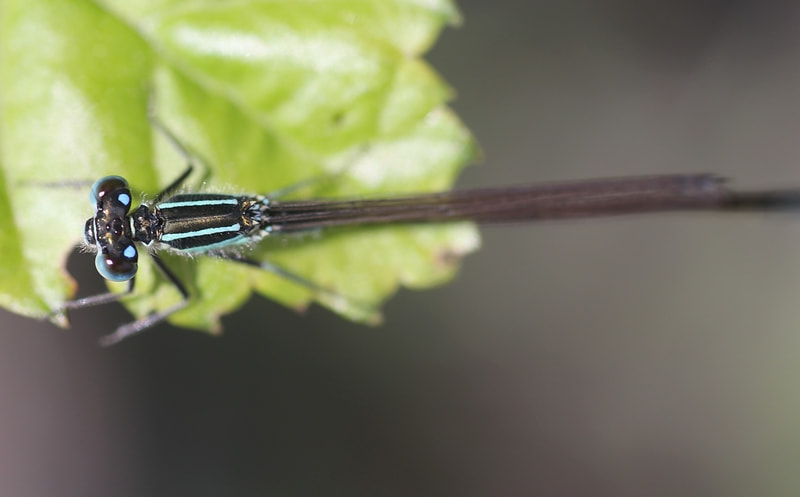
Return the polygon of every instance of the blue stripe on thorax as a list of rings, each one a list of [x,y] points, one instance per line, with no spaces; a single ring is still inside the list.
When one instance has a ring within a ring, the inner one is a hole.
[[[193,200],[168,202],[161,203],[156,206],[160,209],[169,209],[191,207],[204,207],[222,205],[237,205],[240,201],[234,197],[228,197],[230,198]]]
[[[161,236],[160,240],[167,243],[171,241],[189,238],[199,237],[223,233],[237,232],[241,229],[241,225],[238,223],[234,223],[234,224],[227,226],[207,228],[198,230],[176,233],[168,233]]]

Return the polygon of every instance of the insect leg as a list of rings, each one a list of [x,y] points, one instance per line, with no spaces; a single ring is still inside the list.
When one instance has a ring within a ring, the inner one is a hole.
[[[187,163],[187,167],[183,173],[154,198],[153,202],[156,203],[174,193],[178,190],[195,168],[197,157],[193,154],[187,148],[165,123],[160,120],[155,109],[155,98],[152,96],[148,108],[148,116],[152,126],[165,137],[170,144]],[[201,183],[205,182],[210,175],[210,171],[203,160],[200,159],[204,172],[200,180]]]
[[[136,277],[129,279],[126,291],[122,293],[109,292],[64,302],[62,306],[52,312],[51,316],[62,314],[71,309],[80,309],[112,303],[120,300],[133,292]]]
[[[119,327],[112,333],[104,336],[99,339],[100,346],[109,346],[115,344],[124,339],[154,326],[166,320],[173,314],[186,306],[189,300],[189,294],[185,286],[160,258],[153,254],[152,257],[157,266],[170,282],[179,292],[182,298],[180,302],[164,310],[155,312],[145,317]]]

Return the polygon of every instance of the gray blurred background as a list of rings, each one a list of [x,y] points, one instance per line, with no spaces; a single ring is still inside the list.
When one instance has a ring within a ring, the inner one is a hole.
[[[224,322],[228,333],[220,338],[163,326],[109,350],[98,349],[95,339],[129,317],[119,307],[73,314],[74,328],[65,331],[0,311],[0,496],[264,496],[482,496],[487,495],[702,496],[799,495],[800,479],[800,219],[789,216],[686,214],[485,229],[483,250],[467,258],[458,279],[447,286],[424,292],[401,291],[386,307],[386,325],[373,329],[352,324],[316,307],[302,317],[258,297]],[[486,160],[461,176],[461,187],[640,173],[715,172],[744,187],[800,185],[800,5],[792,2],[611,0],[530,2],[463,0],[464,27],[447,31],[428,59],[459,92],[455,108],[481,141]],[[69,266],[85,293],[103,290],[89,257],[74,256]]]

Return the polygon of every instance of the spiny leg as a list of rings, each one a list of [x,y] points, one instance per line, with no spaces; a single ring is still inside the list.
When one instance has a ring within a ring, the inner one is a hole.
[[[185,286],[157,255],[153,254],[152,257],[157,266],[170,282],[181,294],[182,300],[178,303],[164,310],[155,312],[145,317],[119,327],[114,332],[99,339],[100,345],[105,347],[115,344],[124,339],[154,326],[168,319],[171,315],[185,307],[189,300],[189,294]]]
[[[175,180],[154,198],[153,202],[156,203],[171,195],[177,191],[196,167],[195,159],[199,159],[199,161],[203,166],[203,173],[200,179],[201,184],[205,182],[209,177],[211,172],[204,160],[191,153],[188,149],[168,126],[160,120],[155,109],[155,98],[152,94],[150,100],[148,107],[148,117],[152,126],[162,134],[170,144],[186,162],[187,166],[186,170]]]
[[[193,157],[172,132],[158,119],[153,110],[151,110],[150,120],[153,126],[161,132],[185,160],[187,164],[187,166],[183,173],[152,199],[154,204],[173,194],[178,190],[195,168]]]
[[[169,196],[178,190],[192,172],[194,168],[193,162],[189,162],[186,168],[182,174],[176,179],[159,193],[156,195],[152,201],[153,203],[157,203]]]
[[[27,180],[20,180],[17,184],[22,187],[30,187],[28,186],[43,188],[62,188],[85,189],[89,188],[94,184],[95,180],[69,180],[49,181]]]
[[[320,185],[326,183],[334,183],[339,180],[357,163],[357,159],[365,155],[369,150],[370,146],[363,146],[358,148],[353,154],[355,159],[347,160],[345,166],[333,172],[324,173],[314,177],[298,181],[276,190],[270,192],[265,196],[271,200],[278,200],[283,199],[303,189]]]
[[[128,284],[125,292],[121,293],[111,292],[111,291],[87,297],[77,299],[65,302],[58,308],[51,312],[50,316],[61,315],[72,309],[80,309],[102,305],[118,301],[132,293],[135,285],[135,277],[128,280]]]

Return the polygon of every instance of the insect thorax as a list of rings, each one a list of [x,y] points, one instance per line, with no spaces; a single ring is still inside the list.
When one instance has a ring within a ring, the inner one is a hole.
[[[259,197],[236,196],[221,194],[179,194],[150,207],[140,206],[134,214],[134,229],[138,241],[149,245],[154,241],[175,251],[194,252],[214,251],[248,242],[262,235],[263,210],[265,206]]]

